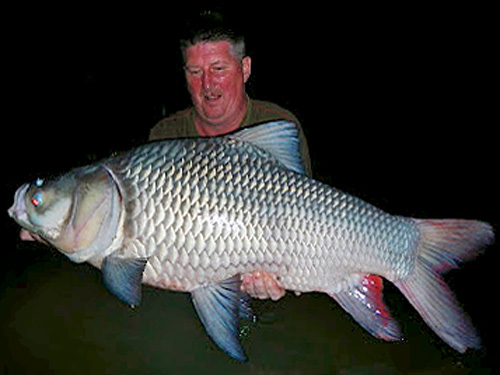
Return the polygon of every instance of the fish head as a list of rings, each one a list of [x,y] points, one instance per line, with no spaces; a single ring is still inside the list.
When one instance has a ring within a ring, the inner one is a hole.
[[[22,227],[33,233],[37,234],[50,243],[58,239],[64,229],[64,225],[70,215],[72,206],[72,199],[70,190],[66,184],[59,179],[51,180],[44,180],[40,178],[33,182],[24,184],[16,191],[12,207],[8,210],[8,214]]]
[[[92,257],[107,251],[117,236],[118,227],[122,216],[121,195],[118,187],[111,176],[105,168],[95,167],[86,167],[66,174],[52,180],[46,180],[38,179],[32,183],[22,185],[15,194],[14,204],[8,211],[9,215],[21,226],[32,233],[36,234],[73,260],[79,262],[87,261]]]

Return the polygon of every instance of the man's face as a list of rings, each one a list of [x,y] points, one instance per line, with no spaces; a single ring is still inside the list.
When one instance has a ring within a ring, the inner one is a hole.
[[[245,57],[242,62],[233,54],[231,44],[226,41],[199,43],[186,49],[185,54],[185,69],[188,88],[198,116],[201,120],[210,125],[226,125],[235,119],[246,106],[246,98],[244,85],[250,75],[250,57]]]

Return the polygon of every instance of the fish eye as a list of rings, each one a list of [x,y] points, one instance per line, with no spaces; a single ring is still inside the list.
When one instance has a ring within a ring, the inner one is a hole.
[[[42,194],[41,193],[37,193],[32,197],[31,202],[32,203],[34,207],[39,207],[43,202]]]
[[[38,179],[35,182],[35,186],[37,187],[41,187],[43,185],[44,181],[44,180],[40,178],[36,178]]]

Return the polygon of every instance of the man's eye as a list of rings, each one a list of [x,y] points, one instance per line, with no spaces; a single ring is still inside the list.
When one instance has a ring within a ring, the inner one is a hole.
[[[189,68],[187,69],[186,70],[189,75],[191,75],[196,76],[201,74],[201,69]]]
[[[212,69],[217,72],[221,72],[225,70],[227,68],[224,66],[216,66]]]

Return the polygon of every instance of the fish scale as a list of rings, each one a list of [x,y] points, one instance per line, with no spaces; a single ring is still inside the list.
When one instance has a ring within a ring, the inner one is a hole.
[[[101,269],[104,283],[110,292],[129,305],[137,307],[141,298],[141,282],[166,289],[190,292],[194,306],[210,337],[234,359],[247,359],[238,340],[239,317],[249,315],[247,299],[239,287],[251,272],[260,271],[280,286],[296,292],[324,291],[337,301],[358,323],[375,336],[388,341],[402,339],[401,331],[384,303],[382,295],[382,276],[394,283],[436,333],[451,346],[460,352],[479,347],[480,339],[470,321],[457,304],[440,274],[475,256],[495,238],[491,226],[479,221],[414,219],[391,215],[361,200],[305,176],[300,159],[298,131],[293,123],[278,121],[246,129],[228,136],[206,139],[181,139],[148,144],[90,166],[79,168],[51,181],[39,180],[19,187],[9,214],[21,225],[57,248],[75,262],[87,261]]]
[[[399,237],[398,228],[403,226],[407,232],[406,237],[416,237],[416,231],[412,223],[405,219],[390,216],[367,204],[322,184],[284,169],[277,163],[239,141],[225,142],[215,139],[200,146],[194,141],[182,141],[168,149],[153,147],[140,148],[126,158],[119,159],[116,168],[112,162],[109,166],[120,181],[126,207],[133,207],[125,224],[128,240],[135,245],[126,248],[122,255],[149,258],[149,263],[144,274],[144,282],[156,286],[175,283],[183,286],[183,290],[189,291],[203,285],[221,281],[237,273],[245,273],[256,268],[270,272],[287,272],[279,275],[284,287],[291,290],[335,292],[346,287],[345,278],[350,272],[384,266],[384,270],[399,269],[393,276],[403,277],[411,268],[411,261],[406,265],[397,257],[415,240],[393,241]],[[187,264],[197,270],[195,281],[186,269]],[[349,271],[344,273],[331,271],[341,265]],[[199,229],[198,233],[191,233],[195,222]],[[365,227],[375,227],[370,234],[364,231]],[[164,234],[157,237],[151,240],[154,233]],[[286,267],[282,267],[278,260],[286,262]]]

